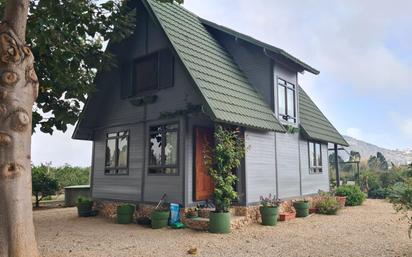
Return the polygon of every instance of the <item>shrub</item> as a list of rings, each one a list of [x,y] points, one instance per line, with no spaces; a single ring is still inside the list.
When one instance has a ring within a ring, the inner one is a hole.
[[[77,204],[81,204],[85,203],[84,204],[88,203],[88,204],[92,203],[92,200],[90,198],[82,196],[79,196],[77,199]]]
[[[375,172],[369,171],[365,171],[367,172],[363,172],[360,176],[360,178],[362,189],[362,190],[366,191],[367,190],[373,190],[377,189],[381,187],[379,177],[377,173]]]
[[[316,205],[319,214],[332,215],[336,215],[340,207],[339,203],[335,197],[329,196],[325,196],[319,200]]]
[[[59,188],[59,186],[58,181],[50,176],[47,169],[36,168],[32,168],[32,193],[35,197],[35,206],[39,208],[39,202],[46,197],[52,195],[54,195]]]
[[[336,195],[339,196],[346,196],[346,205],[350,206],[354,206],[361,205],[364,201],[366,197],[364,193],[362,192],[358,186],[350,185],[345,185],[336,189]]]
[[[267,197],[260,196],[260,202],[263,207],[278,207],[281,203],[281,201],[277,198],[276,197],[275,193],[272,198],[272,194],[268,194],[270,195]]]
[[[397,212],[401,212],[404,216],[404,218],[408,220],[409,224],[409,236],[411,239],[412,231],[412,212],[411,214],[412,208],[412,180],[410,179],[406,179],[405,182],[401,182],[396,184],[391,188],[389,197],[389,201],[393,204],[394,208]]]
[[[245,154],[245,148],[244,141],[240,134],[240,131],[223,128],[221,125],[217,125],[214,134],[215,144],[214,149],[206,149],[205,162],[215,187],[213,197],[216,208],[216,212],[229,212],[233,200],[238,198],[237,192],[234,190],[234,186],[237,180],[237,176],[232,172],[241,165],[241,161]]]
[[[395,184],[402,181],[402,178],[400,172],[392,171],[387,171],[389,172],[385,172],[381,173],[379,177],[381,186],[384,188],[387,188],[394,185]]]
[[[374,188],[369,190],[368,195],[369,198],[378,199],[384,199],[388,197],[389,193],[389,189],[380,187],[376,188]]]

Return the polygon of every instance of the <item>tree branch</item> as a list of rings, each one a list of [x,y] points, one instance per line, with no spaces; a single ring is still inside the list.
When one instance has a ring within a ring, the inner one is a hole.
[[[5,9],[4,18],[3,20],[8,24],[22,42],[25,43],[25,39],[27,19],[29,6],[29,0],[7,0]]]

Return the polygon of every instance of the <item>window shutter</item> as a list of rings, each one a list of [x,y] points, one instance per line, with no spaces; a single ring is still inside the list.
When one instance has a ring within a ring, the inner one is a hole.
[[[174,62],[173,53],[168,49],[159,52],[159,88],[166,88],[171,87],[173,86],[174,78]]]
[[[133,90],[132,71],[132,61],[127,61],[121,65],[121,98],[124,99],[133,96]]]

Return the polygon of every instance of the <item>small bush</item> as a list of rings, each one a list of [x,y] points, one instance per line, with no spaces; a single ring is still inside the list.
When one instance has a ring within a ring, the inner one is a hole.
[[[406,179],[404,182],[400,182],[396,184],[392,187],[390,191],[389,200],[393,205],[395,210],[403,214],[405,219],[409,222],[409,236],[411,239],[412,235],[412,183],[412,179]]]
[[[319,214],[332,215],[336,215],[340,207],[339,203],[336,199],[335,197],[327,196],[324,197],[318,201],[316,206]]]
[[[402,178],[400,172],[392,171],[387,171],[389,172],[384,172],[380,174],[379,179],[380,179],[380,183],[384,189],[390,187],[398,182],[402,182]]]
[[[82,196],[79,196],[77,199],[77,204],[83,203],[87,204],[85,203],[90,203],[88,204],[92,203],[92,200],[90,198]]]
[[[380,187],[379,187],[377,188],[376,188],[369,190],[368,195],[369,198],[378,199],[384,199],[388,197],[389,193],[389,189]]]
[[[364,193],[362,192],[358,186],[350,185],[345,185],[338,188],[337,187],[336,194],[338,196],[346,196],[346,205],[351,206],[363,205],[362,204],[366,197]]]

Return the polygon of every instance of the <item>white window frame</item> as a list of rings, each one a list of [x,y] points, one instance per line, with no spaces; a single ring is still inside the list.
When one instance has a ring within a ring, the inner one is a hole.
[[[278,116],[282,122],[285,122],[295,124],[297,123],[297,90],[296,85],[293,84],[279,77],[276,78],[277,90],[277,100],[278,112]],[[288,90],[292,90],[293,91],[294,101],[294,105],[293,110],[289,110],[288,107],[288,98],[287,94]],[[280,95],[279,93],[281,89],[285,91],[284,94],[285,98],[284,101],[285,105],[284,108],[286,113],[280,113]]]
[[[309,169],[309,173],[312,174],[322,174],[323,172],[323,163],[322,148],[322,144],[318,142],[310,141],[308,143]],[[319,149],[320,153],[319,152],[320,160],[320,164],[318,158],[316,158],[317,154],[317,149]],[[313,154],[312,156],[311,152],[311,148],[312,148]],[[319,147],[319,148],[317,147],[318,145]],[[315,163],[312,162],[315,161]]]

